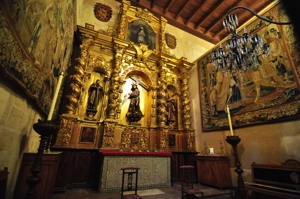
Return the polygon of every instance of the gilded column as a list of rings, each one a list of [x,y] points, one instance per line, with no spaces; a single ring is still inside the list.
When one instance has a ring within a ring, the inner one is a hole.
[[[190,104],[191,100],[188,98],[190,97],[189,92],[189,88],[188,84],[189,78],[189,71],[192,67],[192,64],[187,62],[186,59],[187,58],[182,57],[179,64],[180,71],[181,87],[181,97],[180,95],[182,106],[182,111],[181,116],[182,114],[182,119],[183,129],[188,130],[192,129],[191,128],[190,126],[191,124],[190,120],[191,118],[191,112],[190,114],[191,109]]]
[[[157,87],[154,87],[152,88],[153,92],[152,99],[151,114],[151,126],[157,126],[157,122],[156,124],[157,119],[156,115],[157,111],[156,107],[157,97]]]
[[[117,36],[117,38],[125,40],[125,33],[124,35],[126,28],[126,14],[130,6],[130,1],[124,0],[123,0],[121,6],[120,5],[119,20],[119,28]]]
[[[182,120],[182,116],[181,118],[182,113],[181,104],[181,100],[182,99],[178,98],[177,102],[177,106],[178,116],[177,114],[178,122],[178,130],[182,130],[183,129]],[[180,94],[177,95],[180,96]]]
[[[160,77],[158,80],[157,103],[158,120],[159,126],[166,126],[166,122],[167,118],[166,119],[167,113],[166,109],[167,105],[166,98],[167,94],[166,91],[167,91],[166,72],[164,67],[165,63],[161,60],[159,63],[161,72],[160,73]]]
[[[111,119],[117,119],[117,113],[119,108],[119,104],[122,100],[121,99],[120,93],[122,89],[121,85],[122,83],[120,76],[121,69],[120,66],[122,61],[122,57],[124,49],[123,49],[118,45],[116,43],[114,47],[116,52],[115,57],[114,69],[113,69],[111,81],[111,85],[108,104],[108,113],[107,117]]]
[[[190,121],[191,117],[190,113],[191,109],[190,104],[191,100],[189,98],[189,91],[188,82],[189,78],[188,73],[183,73],[182,78],[182,93],[181,97],[183,101],[182,102],[183,110],[182,108],[183,120],[183,125],[184,129],[189,130],[190,128],[191,123]]]
[[[85,70],[87,66],[89,57],[89,53],[88,51],[89,47],[93,44],[94,40],[91,36],[83,35],[82,43],[80,46],[80,57],[76,59],[76,60],[78,64],[74,67],[73,74],[69,76],[70,81],[69,88],[66,88],[67,93],[66,96],[66,100],[67,100],[65,108],[64,113],[71,114],[75,114],[79,103],[82,87],[85,74]]]

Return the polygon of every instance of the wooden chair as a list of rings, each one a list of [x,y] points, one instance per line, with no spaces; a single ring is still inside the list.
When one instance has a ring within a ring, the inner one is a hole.
[[[122,172],[123,172],[122,177],[122,184],[121,195],[121,199],[143,199],[137,194],[138,184],[138,170],[141,168],[137,167],[125,167],[121,168]],[[124,192],[128,192],[129,191],[134,191],[134,194],[132,194],[124,195]],[[135,176],[135,180],[134,178]]]
[[[181,174],[181,180],[182,188],[181,186],[182,198],[184,199],[184,198],[188,199],[192,199],[195,194],[201,194],[202,199],[203,197],[203,193],[202,191],[198,189],[194,189],[193,184],[194,166],[190,165],[182,165],[184,166],[180,166]]]

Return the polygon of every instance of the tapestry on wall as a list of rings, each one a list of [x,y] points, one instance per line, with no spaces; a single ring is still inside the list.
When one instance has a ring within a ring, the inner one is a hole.
[[[75,8],[75,0],[57,1],[46,1],[42,0],[32,1],[20,0],[13,4],[6,0],[1,3],[0,18],[0,70],[21,86],[30,97],[36,99],[37,104],[43,112],[48,113],[55,90],[58,79],[59,73],[66,70],[68,66],[71,53],[73,48],[73,44]]]
[[[198,60],[197,64],[200,87],[200,100],[202,119],[202,125],[204,131],[228,129],[228,125],[227,113],[224,111],[227,103],[230,109],[232,124],[234,128],[243,126],[294,119],[298,117],[300,112],[300,102],[299,83],[300,69],[299,65],[300,56],[296,40],[294,36],[292,25],[286,25],[282,26],[268,23],[257,18],[247,26],[247,30],[251,34],[257,33],[261,35],[265,43],[269,43],[272,51],[269,57],[259,56],[260,66],[257,70],[252,70],[251,72],[243,71],[231,72],[217,71],[211,62],[210,52]],[[262,15],[276,21],[290,21],[283,10],[278,4]]]

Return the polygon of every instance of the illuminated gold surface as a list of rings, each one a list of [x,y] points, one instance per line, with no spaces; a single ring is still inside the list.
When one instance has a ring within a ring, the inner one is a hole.
[[[78,26],[78,34],[81,41],[79,56],[69,75],[70,84],[66,86],[67,90],[65,111],[61,116],[61,128],[58,134],[56,145],[73,148],[104,149],[126,151],[194,151],[195,146],[194,133],[190,126],[190,102],[188,90],[189,71],[193,65],[183,57],[178,59],[169,55],[169,50],[165,43],[164,32],[167,21],[163,18],[157,18],[146,10],[138,9],[130,5],[130,1],[123,1],[119,16],[119,24],[106,31],[96,31],[89,28]],[[156,49],[149,50],[147,44],[136,44],[126,39],[128,21],[145,19],[157,34]],[[144,116],[139,122],[128,122],[125,117],[128,110],[129,99],[122,104],[125,94],[130,93],[132,83],[138,80],[142,80],[138,87],[140,91],[140,108]],[[95,115],[87,115],[88,88],[99,78],[100,84],[104,91],[104,97],[98,106]],[[89,126],[98,128],[97,135],[92,142],[82,145],[79,141],[82,127]],[[174,122],[168,123],[167,118],[167,97],[172,97],[176,103],[176,114]],[[175,136],[175,146],[169,147],[169,133]]]

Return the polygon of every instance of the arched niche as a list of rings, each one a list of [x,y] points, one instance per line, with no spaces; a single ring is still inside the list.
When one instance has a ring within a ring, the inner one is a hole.
[[[120,118],[122,122],[123,123],[127,124],[131,124],[141,126],[150,126],[151,124],[151,112],[152,98],[153,92],[152,87],[153,83],[151,79],[147,74],[142,71],[137,70],[133,70],[125,74],[122,75],[125,76],[124,80],[122,98],[122,104]],[[130,101],[130,99],[124,101],[124,96],[130,92],[131,92],[131,88],[133,83],[137,83],[135,82],[139,82],[138,88],[140,91],[140,108],[142,112],[143,116],[140,121],[133,123],[128,122],[126,119],[126,114],[128,110]]]

